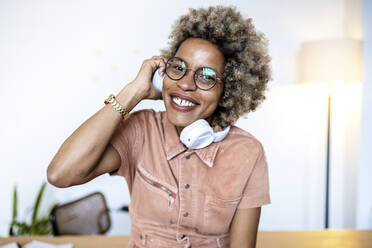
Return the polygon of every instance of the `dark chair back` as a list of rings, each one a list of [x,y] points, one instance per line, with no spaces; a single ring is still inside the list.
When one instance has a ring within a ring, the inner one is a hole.
[[[51,221],[54,235],[85,235],[104,234],[109,230],[111,223],[109,212],[104,195],[98,191],[77,200],[61,205],[54,207],[51,214]]]

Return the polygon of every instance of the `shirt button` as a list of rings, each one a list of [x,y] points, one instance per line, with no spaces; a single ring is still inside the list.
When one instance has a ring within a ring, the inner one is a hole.
[[[190,159],[190,157],[192,156],[188,155],[184,158],[189,159]]]
[[[187,190],[190,186],[189,184],[185,184],[184,186]]]
[[[188,212],[186,212],[182,215],[185,217],[189,216],[188,215]]]

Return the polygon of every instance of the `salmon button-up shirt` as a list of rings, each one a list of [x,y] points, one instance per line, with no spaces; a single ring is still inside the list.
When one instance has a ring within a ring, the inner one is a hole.
[[[109,174],[123,176],[126,180],[131,198],[129,209],[132,224],[131,229],[131,238],[128,247],[169,248],[198,247],[202,248],[229,247],[229,228],[236,209],[251,208],[258,207],[270,203],[268,173],[267,163],[262,145],[257,139],[247,132],[233,125],[224,140],[211,144],[205,148],[193,150],[186,147],[181,143],[175,126],[167,120],[167,112],[156,112],[152,110],[141,110],[132,114],[120,123],[110,142],[113,147],[117,150],[121,158],[121,165],[118,170]]]

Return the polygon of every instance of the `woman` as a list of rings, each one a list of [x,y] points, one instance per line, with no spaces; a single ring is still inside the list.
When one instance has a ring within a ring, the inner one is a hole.
[[[104,107],[80,126],[63,144],[49,165],[47,173],[49,182],[58,187],[66,187],[85,183],[102,174],[121,175],[126,179],[131,197],[130,214],[132,222],[130,247],[255,247],[257,230],[259,222],[261,206],[270,203],[267,166],[262,144],[250,134],[232,125],[244,114],[255,109],[265,99],[264,92],[270,78],[269,57],[267,53],[267,42],[263,35],[256,31],[250,19],[245,20],[235,8],[218,6],[205,9],[191,9],[187,15],[181,16],[173,27],[169,49],[162,50],[162,55],[144,61],[135,79],[121,90],[117,96],[106,99]],[[197,130],[188,128],[201,119],[206,120],[215,132],[225,133],[221,137],[195,147],[182,140],[182,135],[193,135]],[[162,99],[167,112],[144,110],[127,115],[142,99]],[[157,91],[151,82],[155,69],[159,75],[164,74],[162,92]]]

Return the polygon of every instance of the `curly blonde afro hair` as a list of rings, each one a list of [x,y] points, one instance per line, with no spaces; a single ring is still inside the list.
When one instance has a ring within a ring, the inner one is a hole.
[[[211,126],[218,125],[223,127],[234,124],[239,117],[251,111],[255,111],[257,107],[265,98],[264,93],[267,87],[267,83],[271,78],[271,71],[269,63],[271,59],[268,53],[268,42],[263,33],[257,31],[252,23],[252,18],[244,19],[235,7],[216,6],[205,9],[189,9],[189,13],[180,17],[173,26],[173,30],[169,36],[168,48],[161,50],[162,55],[168,58],[174,56],[182,42],[189,38],[201,38],[209,41],[218,46],[225,58],[225,62],[223,74],[224,90],[216,109],[210,118]]]

